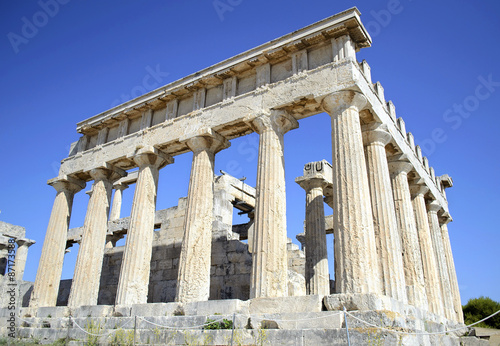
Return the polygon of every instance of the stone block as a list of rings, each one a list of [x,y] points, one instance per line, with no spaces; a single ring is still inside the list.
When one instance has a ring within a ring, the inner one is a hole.
[[[174,312],[178,307],[178,303],[149,303],[147,304],[136,304],[132,305],[131,312],[131,316],[172,316]]]
[[[114,307],[111,305],[97,305],[93,306],[81,306],[76,308],[72,308],[71,311],[72,316],[81,318],[88,317],[110,317],[114,315]]]
[[[50,318],[48,317],[57,318],[68,317],[70,314],[70,310],[68,307],[62,306],[60,307],[42,307],[38,308],[36,312],[36,316],[39,318]]]
[[[126,317],[131,316],[131,306],[129,305],[117,305],[114,307],[113,316],[118,317]]]
[[[324,298],[324,303],[328,311],[343,310],[344,306],[348,311],[355,310],[359,310],[363,311],[370,310],[387,310],[402,313],[404,310],[404,305],[397,301],[386,296],[373,294],[355,294],[343,293],[341,294],[337,294],[326,296]]]
[[[251,314],[270,313],[280,313],[303,312],[318,312],[322,311],[322,304],[323,296],[313,295],[307,296],[286,297],[268,298],[257,298],[251,299],[249,308]]]
[[[242,314],[248,313],[249,304],[248,301],[243,301],[236,299],[228,299],[226,300],[216,300],[186,303],[182,305],[186,315],[203,315],[226,314],[231,314],[235,313]]]

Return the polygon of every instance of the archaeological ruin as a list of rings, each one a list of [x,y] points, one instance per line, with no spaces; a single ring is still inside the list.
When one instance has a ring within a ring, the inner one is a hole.
[[[385,99],[382,84],[372,82],[369,63],[356,61],[356,52],[371,45],[371,39],[361,21],[358,9],[350,9],[240,54],[78,123],[79,138],[63,161],[58,176],[48,182],[56,191],[34,286],[25,289],[25,304],[18,307],[20,336],[52,339],[85,340],[84,326],[90,317],[102,322],[102,334],[126,323],[139,343],[147,343],[155,326],[164,326],[162,337],[167,338],[171,329],[203,325],[207,318],[227,317],[250,345],[258,330],[265,330],[268,344],[306,345],[312,344],[345,345],[348,338],[366,345],[370,337],[363,320],[381,327],[386,344],[425,345],[440,344],[459,345],[463,316],[448,230],[450,216],[445,190],[454,185],[449,175],[437,175],[397,114],[393,103]],[[284,154],[284,137],[299,126],[302,119],[324,112],[331,116],[332,157],[316,162],[304,162],[303,175],[295,179],[304,191],[304,232],[296,237],[303,246],[294,245],[287,235]],[[251,186],[227,173],[213,172],[216,155],[230,146],[231,140],[255,132],[259,135],[256,187]],[[159,171],[167,165],[175,165],[174,157],[193,152],[188,196],[179,199],[178,206],[156,211]],[[90,187],[84,225],[69,230],[74,194],[83,192]],[[77,242],[79,246],[73,280],[61,280],[65,252]],[[130,216],[121,215],[122,195],[135,183]],[[326,234],[334,234],[334,273],[329,272]],[[233,208],[248,215],[250,222],[233,226]],[[226,330],[213,334],[213,344],[222,344]],[[333,215],[325,215],[325,203],[333,209]],[[174,336],[178,343],[186,342],[182,333]],[[117,246],[117,241],[125,236],[125,246]],[[193,331],[202,336],[201,327]]]

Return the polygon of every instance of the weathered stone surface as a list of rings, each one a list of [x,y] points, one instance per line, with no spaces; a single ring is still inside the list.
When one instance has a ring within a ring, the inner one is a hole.
[[[428,217],[431,235],[437,266],[440,288],[441,286],[441,291],[442,303],[445,317],[451,320],[456,320],[457,317],[455,312],[449,274],[442,234],[437,213],[442,209],[440,204],[435,201],[433,201],[427,204],[428,213]]]
[[[311,251],[306,251],[305,273],[306,293],[314,295],[325,295],[330,294],[328,260],[325,227],[325,217],[323,197],[324,193],[324,189],[331,180],[319,174],[307,176],[306,168],[304,168],[304,176],[294,179],[306,192],[306,211],[305,234],[305,247]],[[330,167],[329,175],[331,178],[331,166],[325,160],[318,163]]]
[[[404,161],[404,157],[393,157],[389,163],[389,168],[391,175],[392,188],[394,197],[396,216],[402,244],[403,260],[408,303],[427,311],[428,305],[423,273],[422,262],[414,212],[411,202],[411,197],[407,174],[413,167],[410,163]]]
[[[387,126],[378,123],[362,126],[368,176],[371,198],[377,255],[381,277],[382,293],[399,300],[404,303],[408,301],[405,282],[401,244],[401,239],[398,230],[390,177],[385,147],[392,138],[387,130]]]
[[[249,314],[272,313],[302,312],[318,312],[322,310],[322,304],[323,296],[315,295],[307,295],[309,296],[292,297],[264,298],[266,297],[250,299]]]
[[[430,231],[425,202],[424,195],[428,190],[428,188],[422,185],[413,185],[411,188],[413,209],[415,214],[417,230],[423,266],[423,271],[428,302],[428,310],[439,315],[443,315],[442,299],[435,254]]]
[[[252,253],[253,257],[250,293],[250,298],[263,297],[280,297],[287,296],[286,217],[286,204],[283,137],[286,132],[299,126],[297,121],[289,115],[283,112],[274,112],[270,114],[263,114],[252,122],[252,126],[259,135],[259,152],[256,188],[256,200],[255,223],[252,242]]]
[[[381,293],[380,282],[380,276],[374,234],[372,212],[359,115],[366,103],[366,99],[362,94],[352,91],[343,91],[326,96],[323,101],[323,106],[332,119],[332,139],[333,195],[335,252],[335,265],[336,292],[341,293],[347,292],[356,293]]]
[[[120,269],[120,276],[117,289],[116,305],[147,303],[147,298],[153,239],[157,189],[159,169],[174,161],[171,157],[151,147],[141,148],[134,155],[134,159],[139,167],[139,174],[131,211],[130,226],[127,236],[124,254]]]
[[[214,131],[208,130],[206,132],[187,139],[187,144],[193,152],[193,157],[188,195],[188,203],[184,225],[184,235],[179,263],[179,268],[176,301],[181,302],[187,302],[208,300],[210,293],[210,267],[212,236],[214,190],[213,185],[214,175],[215,153],[230,146],[228,141]]]
[[[441,224],[441,228],[446,260],[447,264],[452,292],[454,310],[456,317],[455,321],[462,323],[464,322],[464,319],[461,301],[458,283],[451,246],[448,230],[447,223],[451,220],[447,217]]]
[[[125,172],[119,169],[97,168],[92,171],[91,175],[94,180],[92,191],[86,214],[84,225],[84,229],[78,253],[70,296],[69,297],[68,306],[75,307],[82,305],[93,305],[97,304],[99,289],[99,282],[102,266],[106,236],[110,202],[113,182],[126,174]]]
[[[69,178],[62,178],[49,181],[49,185],[53,186],[57,192],[52,211],[43,246],[30,305],[34,307],[55,306],[61,278],[63,262],[66,245],[65,235],[67,235],[71,212],[74,194],[85,187],[85,183]]]

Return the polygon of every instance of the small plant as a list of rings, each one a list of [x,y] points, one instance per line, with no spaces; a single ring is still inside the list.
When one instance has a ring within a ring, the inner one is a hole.
[[[112,339],[109,344],[118,346],[120,345],[124,345],[128,346],[133,345],[134,338],[134,334],[133,330],[127,331],[119,327],[112,337]]]
[[[95,346],[99,345],[99,336],[98,336],[101,332],[103,328],[100,323],[100,322],[97,323],[90,319],[86,322],[85,329],[88,334],[89,333],[87,337],[87,341],[86,345],[91,346]]]
[[[268,337],[267,332],[265,329],[257,329],[259,330],[255,330],[253,334],[254,336],[254,341],[255,345],[259,345],[262,346],[266,342]]]
[[[205,330],[213,330],[232,329],[233,327],[233,323],[232,321],[227,319],[223,319],[222,321],[217,322],[213,319],[207,318],[205,325],[203,328]]]

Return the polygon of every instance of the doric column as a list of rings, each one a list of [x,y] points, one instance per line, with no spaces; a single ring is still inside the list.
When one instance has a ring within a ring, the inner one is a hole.
[[[400,237],[397,225],[395,210],[385,146],[388,144],[392,137],[388,131],[386,125],[376,123],[363,126],[363,138],[365,146],[365,152],[373,215],[373,219],[377,252],[382,280],[382,289],[384,294],[406,303],[408,302],[406,291],[404,271]]]
[[[78,252],[72,284],[68,302],[68,306],[72,307],[76,307],[84,305],[97,305],[98,296],[107,229],[110,202],[113,182],[126,174],[124,171],[118,169],[100,168],[96,168],[89,172],[94,181],[85,217],[81,243]]]
[[[448,268],[451,289],[453,300],[453,305],[456,318],[454,320],[460,323],[464,323],[463,311],[462,308],[460,295],[457,277],[454,262],[451,246],[448,230],[447,224],[451,221],[451,216],[450,218],[448,213],[442,218],[440,219],[441,223],[440,227],[441,227],[443,242],[445,256]]]
[[[323,101],[323,107],[332,119],[332,140],[333,196],[335,251],[335,293],[381,293],[379,268],[377,258],[369,188],[360,122],[359,111],[366,105],[366,99],[362,94],[352,91],[340,91],[327,96]]]
[[[397,157],[389,163],[389,169],[391,173],[391,179],[395,205],[397,223],[401,238],[406,287],[409,304],[413,305],[422,309],[428,310],[428,305],[423,273],[423,269],[419,243],[416,226],[415,216],[412,205],[407,174],[413,167],[409,162],[403,161],[401,157]]]
[[[426,206],[424,196],[429,189],[428,186],[416,184],[411,186],[410,191],[411,191],[413,208],[415,216],[418,236],[423,267],[424,278],[428,303],[428,307],[429,311],[438,315],[443,316],[442,298],[437,268],[437,263],[431,238],[431,234],[427,214]]]
[[[123,191],[124,190],[128,188],[128,184],[116,184],[112,187],[115,189],[115,193],[114,193],[112,206],[109,219],[111,221],[120,219],[122,201]]]
[[[9,245],[7,237],[0,236],[1,241],[0,244],[0,276],[5,276],[7,267],[8,259]]]
[[[327,183],[326,179],[319,174],[314,177],[308,177],[304,176],[296,179],[296,181],[306,192],[306,214],[305,237],[306,258],[305,267],[306,293],[310,295],[330,295],[330,287],[325,225],[325,218],[323,196],[323,190]]]
[[[28,252],[28,248],[35,243],[35,241],[30,239],[17,239],[17,242],[16,240],[18,246],[15,257],[15,263],[16,279],[18,280],[22,280],[25,268]]]
[[[129,187],[128,185],[123,183],[121,184],[118,183],[112,186],[115,191],[113,198],[113,200],[109,218],[109,221],[112,221],[120,219],[121,209],[122,203],[123,191]],[[116,246],[116,241],[122,238],[114,237],[108,235],[106,242],[105,248],[112,248]]]
[[[288,279],[286,216],[286,201],[284,155],[284,134],[290,130],[298,127],[298,122],[291,116],[285,112],[273,112],[269,114],[263,114],[255,118],[250,124],[259,135],[259,144],[258,165],[257,169],[255,221],[252,243],[252,264],[250,298],[265,297],[282,297],[288,295],[287,283]]]
[[[451,288],[448,268],[445,255],[442,234],[437,213],[442,208],[438,201],[433,201],[427,204],[428,214],[428,219],[430,227],[432,241],[437,264],[438,276],[440,284],[442,299],[442,303],[445,317],[451,320],[455,320],[456,316],[453,305],[453,301]]]
[[[74,194],[84,188],[86,184],[84,182],[68,177],[64,177],[51,180],[47,183],[54,187],[57,192],[53,206],[43,246],[33,290],[30,302],[30,306],[35,307],[45,307],[56,306],[57,299],[62,271],[64,256],[66,248],[67,234],[70,220]]]
[[[115,305],[140,304],[147,303],[148,288],[150,275],[150,266],[154,233],[154,227],[159,170],[166,165],[174,162],[173,158],[153,147],[144,147],[133,154],[133,160],[138,165],[139,169],[131,211],[129,228],[127,233],[125,246],[117,289]]]
[[[210,289],[210,274],[212,239],[214,186],[214,170],[215,154],[222,149],[229,147],[229,142],[223,137],[210,129],[206,134],[193,137],[185,142],[193,152],[193,156],[187,203],[186,215],[184,222],[184,234],[179,262],[178,278],[176,296],[176,301],[181,302],[205,301],[209,299]]]

